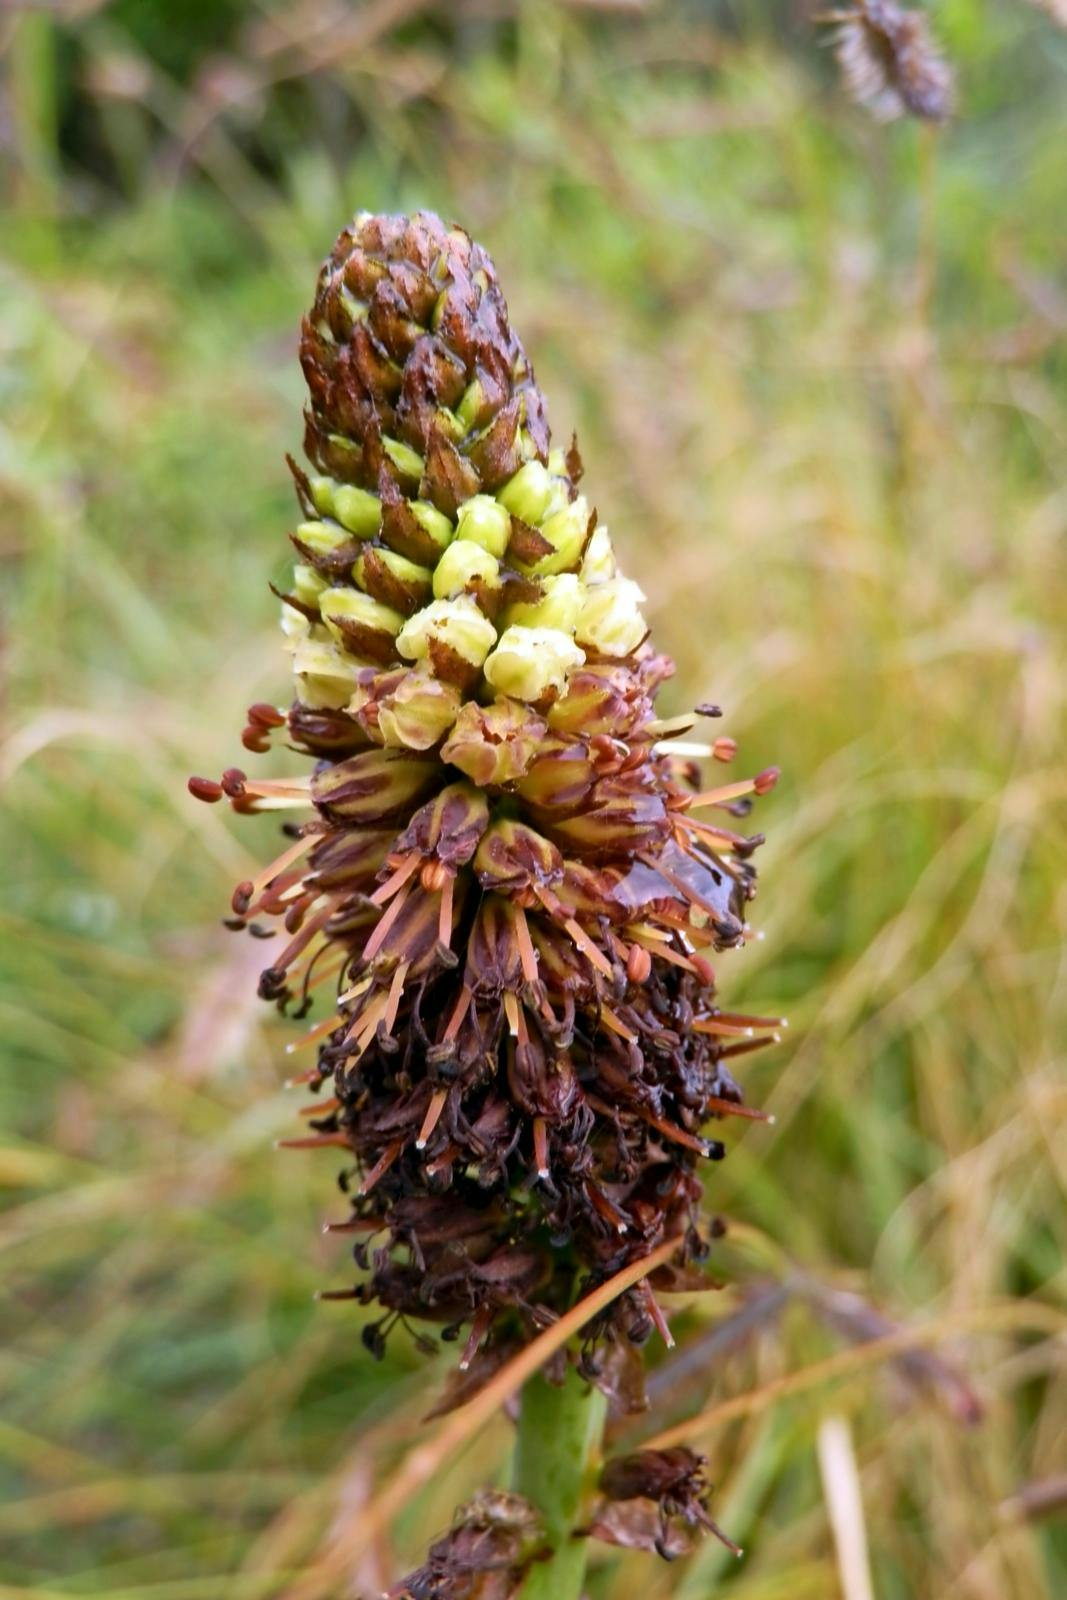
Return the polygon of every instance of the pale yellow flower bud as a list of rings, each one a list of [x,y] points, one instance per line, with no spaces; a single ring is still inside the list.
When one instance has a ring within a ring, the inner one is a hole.
[[[351,534],[337,522],[326,520],[310,520],[301,523],[297,528],[295,536],[301,545],[315,555],[328,555],[351,542]]]
[[[321,595],[329,586],[328,581],[309,564],[299,563],[294,566],[291,588],[292,595],[310,607],[317,606]]]
[[[610,536],[606,525],[598,525],[591,536],[585,550],[579,575],[586,585],[598,585],[613,579],[617,574],[617,564]]]
[[[499,586],[499,564],[494,555],[477,543],[458,536],[443,554],[433,574],[433,594],[439,600],[452,600],[477,585]]]
[[[601,584],[588,588],[577,624],[576,637],[582,643],[608,657],[622,657],[631,653],[640,643],[647,631],[647,625],[638,606],[645,597],[637,584],[625,578],[615,578]]]
[[[585,655],[568,634],[556,629],[512,625],[505,629],[496,648],[485,662],[484,671],[487,681],[500,692],[527,702],[536,702],[551,690],[562,692],[568,673],[584,663]]]
[[[549,628],[573,635],[584,598],[584,590],[576,574],[568,573],[543,579],[543,595],[536,601],[514,603],[506,610],[504,619],[507,624],[517,624],[529,627]]]
[[[297,698],[304,704],[316,708],[338,709],[346,705],[351,697],[360,665],[340,649],[331,639],[308,637],[296,643],[293,654]]]
[[[498,559],[504,555],[511,533],[510,513],[493,496],[481,494],[473,497],[460,506],[456,533],[458,539],[469,541],[481,546]]]
[[[406,621],[397,636],[396,642],[400,655],[410,660],[421,660],[431,654],[431,641],[439,642],[471,664],[480,667],[496,640],[496,630],[470,596],[463,595],[451,600],[436,600]]]

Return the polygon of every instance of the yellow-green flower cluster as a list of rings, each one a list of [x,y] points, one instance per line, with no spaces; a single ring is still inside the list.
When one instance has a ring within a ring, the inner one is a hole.
[[[429,559],[420,563],[390,544],[390,525],[377,494],[322,475],[308,481],[313,512],[292,535],[300,556],[281,613],[300,701],[309,707],[358,713],[367,698],[367,668],[378,674],[406,668],[381,705],[376,727],[381,743],[427,749],[446,735],[466,698],[484,702],[506,695],[542,710],[564,693],[569,675],[590,660],[616,660],[632,654],[648,631],[639,606],[644,597],[636,584],[618,575],[610,538],[570,479],[563,451],[552,451],[546,463],[529,459],[493,494],[480,492],[459,503],[454,519],[417,497],[407,501]]]

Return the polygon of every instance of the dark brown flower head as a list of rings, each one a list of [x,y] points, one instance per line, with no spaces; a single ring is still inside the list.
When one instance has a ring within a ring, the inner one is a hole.
[[[955,97],[953,73],[934,41],[925,15],[897,5],[894,0],[858,0],[852,8],[827,14],[825,19],[838,23],[835,52],[848,94],[880,121],[889,121],[908,113],[928,121],[943,122],[952,115]]]
[[[483,1491],[456,1513],[451,1530],[432,1545],[425,1564],[392,1587],[385,1600],[507,1600],[516,1594],[531,1564],[545,1548],[545,1537],[536,1509],[521,1496],[499,1491]]]
[[[293,467],[304,517],[292,536],[298,557],[281,606],[297,691],[290,712],[251,707],[244,743],[261,752],[279,727],[315,761],[308,777],[257,781],[236,768],[190,787],[241,811],[305,810],[280,858],[234,892],[232,925],[277,932],[260,993],[302,1016],[325,985],[337,993],[333,1012],[292,1047],[314,1053],[301,1079],[317,1096],[305,1134],[287,1144],[343,1150],[351,1215],[335,1228],[354,1235],[360,1283],[341,1294],[383,1309],[364,1337],[377,1351],[397,1318],[437,1325],[446,1339],[463,1335],[463,1369],[533,1334],[589,1289],[667,1240],[678,1240],[675,1263],[619,1299],[590,1326],[580,1360],[586,1374],[639,1400],[614,1355],[667,1328],[654,1292],[701,1282],[700,1161],[724,1154],[708,1123],[749,1113],[730,1070],[733,1059],[772,1040],[777,1020],[729,1013],[716,1002],[714,957],[747,941],[756,836],[727,826],[775,783],[776,770],[701,791],[694,755],[731,759],[734,743],[680,744],[694,719],[657,720],[653,699],[673,666],[649,646],[639,588],[618,572],[609,534],[581,493],[578,449],[550,450],[545,407],[485,254],[459,230],[425,216],[360,218],[342,235],[322,272],[301,348],[310,391],[306,445],[315,473]]]
[[[627,1547],[651,1549],[668,1561],[688,1551],[689,1545],[684,1529],[696,1529],[713,1533],[733,1554],[740,1556],[743,1552],[712,1520],[707,1509],[710,1488],[705,1475],[706,1458],[685,1447],[663,1450],[647,1450],[610,1460],[601,1471],[600,1486],[605,1503],[588,1531],[597,1539]]]

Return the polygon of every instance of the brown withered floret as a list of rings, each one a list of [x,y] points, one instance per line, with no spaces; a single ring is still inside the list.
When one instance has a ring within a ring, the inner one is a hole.
[[[711,1488],[705,1477],[706,1458],[685,1447],[663,1450],[645,1450],[611,1460],[601,1470],[600,1487],[608,1506],[602,1508],[588,1531],[596,1538],[634,1548],[650,1548],[667,1561],[687,1552],[688,1542],[677,1525],[713,1533],[733,1554],[740,1556],[743,1552],[712,1520],[706,1507]],[[655,1508],[655,1518],[647,1516],[650,1508]]]
[[[383,1309],[364,1337],[376,1353],[396,1319],[427,1324],[462,1342],[461,1368],[473,1375],[567,1309],[575,1299],[666,1241],[678,1242],[673,1262],[618,1299],[587,1326],[580,1358],[584,1373],[636,1407],[641,1398],[628,1352],[666,1325],[655,1292],[703,1283],[700,1162],[724,1154],[707,1125],[750,1113],[730,1069],[734,1059],[773,1040],[777,1019],[728,1013],[717,1004],[713,959],[748,940],[756,837],[724,824],[774,783],[776,771],[702,790],[690,747],[671,748],[687,719],[657,720],[654,696],[674,668],[647,643],[634,586],[619,576],[607,531],[578,492],[578,448],[551,452],[545,406],[485,253],[458,229],[425,215],[359,218],[342,234],[323,269],[302,337],[309,474],[292,464],[305,521],[293,538],[300,556],[281,608],[298,686],[289,716],[261,704],[250,710],[245,744],[262,751],[279,727],[315,761],[309,777],[258,782],[237,769],[190,785],[199,797],[247,811],[307,808],[278,860],[236,891],[232,925],[278,926],[277,948],[259,992],[299,1016],[328,985],[334,1009],[296,1044],[315,1053],[301,1080],[317,1095],[305,1133],[287,1144],[343,1151],[350,1216],[334,1227],[353,1236],[359,1283],[335,1294]],[[721,740],[706,753],[729,760],[733,741]]]

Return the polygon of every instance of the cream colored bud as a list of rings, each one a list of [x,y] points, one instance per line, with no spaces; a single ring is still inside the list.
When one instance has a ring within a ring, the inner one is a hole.
[[[536,601],[515,603],[506,610],[504,619],[507,624],[518,624],[528,627],[549,628],[573,635],[584,598],[584,590],[577,575],[567,573],[543,579],[543,595]]]
[[[351,659],[330,639],[308,637],[298,643],[293,652],[293,664],[296,677],[296,692],[301,702],[311,707],[337,709],[346,706],[351,697],[360,668],[359,663]]]
[[[591,536],[585,550],[579,575],[586,585],[597,585],[613,579],[617,574],[617,564],[610,536],[606,525],[598,525]]]
[[[637,584],[625,578],[615,578],[587,589],[576,631],[576,639],[607,657],[622,657],[631,653],[640,643],[647,631],[647,626],[638,606],[645,597]]]
[[[308,617],[301,611],[283,602],[280,609],[281,626],[286,642],[286,648],[294,648],[297,643],[311,634],[312,626]]]
[[[435,598],[448,601],[462,594],[478,583],[494,586],[499,586],[499,563],[491,553],[480,545],[459,536],[443,554],[433,574],[433,590]]]
[[[333,512],[339,522],[358,538],[369,538],[375,535],[381,523],[381,503],[377,496],[364,489],[351,485],[341,485],[333,490]]]
[[[551,690],[562,692],[568,673],[584,663],[585,655],[568,634],[557,629],[513,625],[506,628],[495,649],[484,664],[485,677],[499,692],[527,702],[536,702]]]
[[[469,595],[462,595],[453,600],[436,600],[406,621],[397,636],[397,648],[402,656],[410,660],[420,660],[429,656],[431,640],[436,641],[456,652],[463,660],[480,667],[496,640],[496,630]]]
[[[496,558],[503,558],[511,533],[510,515],[504,506],[491,496],[479,494],[473,497],[460,506],[458,515],[457,538],[480,545]]]
[[[531,525],[537,525],[548,508],[553,490],[553,480],[541,461],[533,460],[525,463],[498,492],[497,499],[509,511]]]
[[[356,589],[344,587],[326,589],[320,598],[320,608],[324,622],[338,643],[351,649],[356,638],[364,632],[379,635],[396,636],[404,621],[401,614]]]

